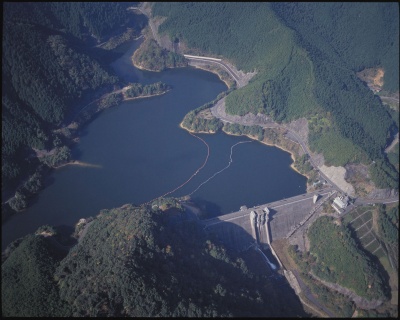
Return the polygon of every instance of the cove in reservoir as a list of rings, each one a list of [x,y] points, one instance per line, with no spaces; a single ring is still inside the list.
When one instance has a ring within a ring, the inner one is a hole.
[[[33,232],[44,224],[74,226],[80,218],[97,215],[101,209],[110,209],[127,203],[142,204],[173,190],[191,177],[204,162],[207,155],[207,149],[204,143],[178,126],[186,113],[212,100],[227,87],[215,74],[192,68],[185,68],[169,70],[159,73],[142,71],[133,67],[130,58],[137,44],[112,65],[119,76],[127,81],[147,84],[161,81],[173,86],[172,90],[163,95],[150,98],[127,101],[116,107],[104,111],[82,130],[79,143],[72,148],[73,159],[96,166],[65,166],[54,171],[48,178],[47,187],[39,193],[35,202],[30,208],[11,217],[2,227],[2,250],[13,240]],[[207,210],[211,217],[239,210],[240,205],[253,206],[301,194],[306,192],[306,178],[290,168],[292,161],[289,153],[256,142],[237,144],[242,141],[252,141],[245,137],[237,137],[219,133],[212,135],[198,134],[209,145],[210,153],[207,164],[189,183],[169,196],[180,197],[194,192],[191,197],[203,209]],[[221,170],[227,167],[231,159],[233,160],[226,170]],[[213,176],[207,183],[201,184]]]

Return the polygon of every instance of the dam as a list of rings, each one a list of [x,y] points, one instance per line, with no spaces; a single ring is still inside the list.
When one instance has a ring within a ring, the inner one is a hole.
[[[336,191],[332,188],[327,188],[318,192],[309,193],[265,204],[249,208],[242,206],[239,211],[202,221],[201,222],[208,233],[216,235],[226,246],[239,252],[246,250],[255,244],[268,246],[275,240],[289,237],[294,231],[306,221],[322,203]]]

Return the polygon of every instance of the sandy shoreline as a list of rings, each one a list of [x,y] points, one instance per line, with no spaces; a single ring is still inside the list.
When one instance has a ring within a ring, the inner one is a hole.
[[[183,121],[179,124],[180,128],[181,128],[193,134],[199,133],[210,134],[214,134],[217,132],[215,131],[195,131],[184,127],[183,125]]]

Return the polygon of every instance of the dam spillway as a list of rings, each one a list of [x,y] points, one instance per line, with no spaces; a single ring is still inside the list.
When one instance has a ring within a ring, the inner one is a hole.
[[[328,188],[318,193],[319,201],[315,204],[315,197],[316,193],[305,194],[289,198],[250,208],[243,206],[240,211],[235,212],[207,220],[201,221],[206,231],[217,235],[218,237],[226,246],[238,251],[246,250],[256,243],[260,245],[268,245],[275,240],[284,238],[309,215],[320,201],[324,201],[332,192],[332,188]]]

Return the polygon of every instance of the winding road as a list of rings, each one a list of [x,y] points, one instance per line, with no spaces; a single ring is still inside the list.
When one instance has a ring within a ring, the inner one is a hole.
[[[303,150],[303,152],[309,156],[310,162],[313,167],[318,171],[321,177],[326,180],[329,184],[333,186],[339,191],[344,192],[340,188],[318,169],[318,167],[312,157],[312,155],[306,144],[298,134],[287,126],[285,125],[281,125],[277,123],[271,121],[267,124],[263,124],[259,123],[258,125],[265,129],[266,128],[282,128],[286,130],[291,134],[292,138],[291,140],[299,144]],[[225,112],[221,112],[221,108],[224,108],[224,98],[219,100],[215,106],[211,108],[211,113],[212,111],[213,116],[224,122],[231,123],[235,123],[245,125],[251,125],[255,123],[250,124],[246,122],[238,121],[233,121],[223,114]]]
[[[223,59],[218,59],[210,57],[200,56],[195,56],[184,54],[184,56],[187,60],[197,62],[203,62],[209,64],[209,63],[219,65],[217,66],[223,67],[236,82],[238,88],[242,87],[246,85],[248,81],[248,76],[242,76],[230,66],[226,63],[221,60]],[[155,39],[159,46],[161,46],[161,40],[157,32],[157,29],[154,23],[150,17],[150,13],[144,10],[143,6],[132,6],[126,9],[129,10],[137,10],[139,11],[148,18],[149,25],[152,32],[153,38]]]
[[[213,116],[224,122],[235,123],[246,125],[252,125],[256,124],[261,126],[263,128],[284,128],[290,135],[290,139],[300,145],[304,153],[308,155],[310,163],[319,174],[321,178],[325,180],[339,192],[347,193],[343,190],[323,173],[318,167],[306,143],[299,135],[299,134],[285,125],[278,124],[272,121],[267,124],[251,123],[253,124],[243,123],[240,121],[232,121],[228,119],[220,112],[218,110],[224,109],[224,98],[217,102],[217,103],[211,110]],[[239,89],[248,83],[248,76],[241,75],[221,59],[213,58],[212,57],[198,56],[184,54],[184,57],[190,61],[197,62],[202,62],[210,64],[214,64],[224,68],[236,82]],[[160,40],[155,25],[150,17],[150,13],[145,11],[143,5],[136,6],[132,6],[127,9],[130,10],[138,10],[148,18],[149,23],[154,39],[160,44]],[[390,203],[398,201],[398,198],[374,199],[375,200],[360,198],[356,198],[355,203],[359,204],[376,203]]]
[[[152,20],[150,19],[149,14],[149,13],[144,10],[142,5],[137,7],[134,6],[128,7],[127,10],[138,10],[144,15],[148,18],[148,22],[152,32],[153,36],[153,37],[160,46],[161,46],[161,42],[160,37],[159,38],[157,31],[156,33],[156,28]]]
[[[229,66],[220,59],[218,59],[210,57],[199,56],[195,56],[184,54],[184,56],[187,60],[191,61],[200,62],[204,62],[208,64],[215,64],[224,68],[236,82],[238,88],[245,86],[246,84],[243,78]]]
[[[277,123],[270,120],[260,121],[254,122],[255,117],[248,120],[243,117],[235,116],[228,116],[225,111],[225,98],[221,98],[211,109],[211,112],[213,116],[226,123],[234,123],[244,125],[258,125],[265,129],[266,128],[282,128],[286,130],[290,135],[289,139],[299,144],[303,150],[303,152],[309,156],[310,163],[319,174],[322,179],[326,180],[329,185],[330,185],[340,193],[347,193],[343,190],[323,173],[318,167],[305,141],[301,138],[297,132],[290,128],[286,125],[282,125]],[[376,203],[386,203],[384,204],[394,203],[399,201],[398,197],[390,197],[392,198],[378,199],[355,198],[354,205],[364,205]]]

